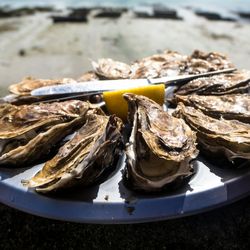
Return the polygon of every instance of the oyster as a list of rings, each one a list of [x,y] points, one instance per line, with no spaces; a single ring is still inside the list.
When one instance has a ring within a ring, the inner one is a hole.
[[[32,163],[47,155],[55,144],[59,142],[63,138],[85,122],[85,116],[88,111],[97,112],[101,112],[88,103],[79,101],[67,101],[67,102],[33,105],[28,105],[16,106],[8,104],[2,105],[0,109],[0,165],[15,166],[19,166]]]
[[[211,71],[233,67],[233,65],[227,58],[227,57],[219,53],[213,52],[207,53],[196,50],[190,56],[182,55],[177,52],[167,50],[160,54],[156,54],[142,59],[134,62],[130,65],[120,62],[114,61],[111,59],[101,59],[96,62],[92,63],[95,73],[101,77],[108,79],[116,79],[129,78],[133,79],[146,78],[154,78],[168,76],[173,76],[187,74],[194,74],[203,73]]]
[[[36,191],[41,192],[48,192],[53,190],[62,189],[76,185],[82,185],[86,186],[95,182],[107,168],[111,167],[114,162],[114,160],[121,150],[120,146],[122,141],[121,130],[123,125],[121,120],[114,116],[105,116],[95,115],[87,115],[87,122],[77,133],[74,137],[63,146],[60,149],[56,156],[45,164],[41,171],[40,171],[33,177],[29,180],[23,181],[23,184],[29,187],[36,188]]]
[[[97,74],[93,71],[89,71],[85,73],[84,74],[76,80],[79,82],[92,81],[98,80],[100,79]]]
[[[111,60],[113,59],[107,58],[108,59],[102,58],[104,59],[99,59],[98,62],[92,62],[92,65],[96,74],[101,77],[105,79],[126,79],[130,78],[130,75],[131,71],[130,66],[122,62]]]
[[[192,107],[188,106],[184,106],[183,102],[179,104],[174,114],[174,115],[180,118],[183,118],[186,122],[197,134],[198,143],[201,149],[204,153],[209,155],[213,154],[214,158],[221,158],[222,155],[231,162],[238,158],[243,159],[250,159],[250,125],[236,120],[232,120],[216,119],[208,116],[204,114],[200,111]]]
[[[226,56],[215,52],[205,53],[197,50],[192,53],[192,56],[182,55],[177,52],[173,51],[165,51],[162,53],[147,57],[135,62],[130,65],[120,62],[114,61],[111,59],[100,59],[97,63],[95,62],[92,63],[94,70],[96,74],[107,79],[113,79],[130,78],[134,79],[143,78],[153,78],[167,76],[171,76],[187,74],[194,74],[203,73],[211,71],[233,67],[233,64],[228,60]]]
[[[19,83],[11,85],[9,88],[10,92],[15,94],[8,95],[0,99],[0,103],[9,103],[15,105],[20,105],[36,103],[43,102],[53,102],[57,101],[66,100],[76,99],[84,101],[89,100],[88,96],[81,95],[75,96],[67,96],[67,94],[64,96],[60,95],[32,96],[31,91],[37,88],[43,87],[45,86],[65,84],[76,83],[86,81],[99,80],[98,76],[93,72],[87,72],[80,77],[77,81],[70,78],[66,78],[54,80],[42,79],[36,79],[28,77]]]
[[[143,58],[143,59],[132,64],[131,67],[132,72],[131,77],[132,78],[136,79],[141,78],[155,78],[163,76],[173,76],[181,74],[185,68],[186,60],[187,60],[187,56],[179,54],[178,52],[170,51],[165,51],[165,52],[161,54],[157,54],[149,57]]]
[[[196,74],[225,69],[228,68],[233,68],[234,66],[228,59],[226,56],[220,53],[215,52],[211,52],[207,53],[197,50],[196,50],[188,57],[187,64],[185,70],[187,74]]]
[[[135,63],[131,67],[132,71],[131,78],[153,78],[167,76],[171,76],[187,74],[196,74],[203,73],[211,71],[233,67],[233,65],[224,55],[217,53],[213,52],[207,53],[196,50],[192,54],[191,56],[182,55],[177,52],[169,51],[165,51],[164,53],[145,58]]]
[[[201,96],[197,95],[177,96],[176,97],[177,102],[182,102],[186,105],[191,106],[202,111],[204,113],[208,115],[213,117],[218,118],[222,117],[226,119],[235,119],[243,122],[250,123],[250,94],[245,94],[239,95],[212,96]]]
[[[127,158],[126,163],[125,178],[134,190],[142,190],[148,192],[160,191],[168,186],[177,184],[193,173],[191,162],[198,154],[195,143],[196,139],[195,133],[185,124],[184,120],[175,118],[168,113],[163,111],[162,107],[153,101],[143,96],[138,96],[131,94],[125,94],[124,97],[127,101],[129,106],[129,121],[132,126],[132,130],[129,142],[126,148],[126,152]]]
[[[53,80],[45,79],[37,79],[30,77],[26,77],[20,82],[19,83],[10,85],[9,90],[10,92],[19,96],[25,96],[30,95],[31,91],[37,88],[39,88],[45,86],[56,85],[69,83],[73,83],[77,82],[73,79],[69,78],[57,79]]]
[[[23,95],[16,95],[12,94],[5,96],[1,98],[0,99],[0,103],[4,104],[21,105],[25,105],[37,103],[42,102],[53,102],[58,101],[55,99],[48,95],[49,96],[41,96]]]
[[[222,95],[226,94],[247,93],[250,88],[250,71],[236,71],[236,72],[224,74],[216,75],[209,77],[200,78],[193,80],[186,84],[180,87],[176,92],[176,94],[181,95],[197,94],[198,95]]]

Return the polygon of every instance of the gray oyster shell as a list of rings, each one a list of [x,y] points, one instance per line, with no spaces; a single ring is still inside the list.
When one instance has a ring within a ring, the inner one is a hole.
[[[243,70],[241,71],[237,71],[232,73],[216,75],[209,77],[200,78],[193,80],[186,84],[180,87],[175,93],[178,95],[188,95],[192,94],[203,95],[222,95],[229,94],[244,93],[248,93],[250,89],[250,71]]]
[[[133,189],[149,192],[154,192],[159,191],[177,183],[181,183],[184,179],[192,175],[193,171],[191,161],[197,156],[198,152],[196,148],[196,135],[185,123],[183,119],[178,119],[166,112],[155,102],[143,96],[139,96],[131,94],[125,94],[124,97],[127,101],[129,106],[129,121],[132,127],[132,131],[126,149],[127,160],[126,161],[125,179]]]
[[[121,62],[115,61],[109,58],[103,58],[98,60],[98,62],[93,62],[92,65],[94,70],[97,75],[103,78],[108,79],[126,79],[153,78],[169,76],[196,74],[202,73],[234,67],[234,66],[228,59],[225,55],[219,53],[213,52],[207,53],[200,51],[196,50],[189,56],[181,54],[175,51],[171,51],[167,50],[160,54],[156,54],[136,61],[129,65]]]
[[[38,88],[47,86],[56,85],[75,83],[77,83],[78,82],[71,78],[53,79],[54,80],[48,79],[38,79],[31,77],[26,77],[20,82],[9,86],[9,90],[11,94],[0,99],[0,103],[7,103],[15,105],[20,105],[36,103],[43,102],[52,102],[55,97],[51,96],[33,96],[31,95],[31,91]],[[80,98],[78,99],[85,100],[87,99]]]
[[[53,79],[54,80],[48,79],[38,79],[30,77],[26,77],[20,82],[9,86],[9,91],[14,94],[18,96],[29,96],[32,90],[34,90],[34,89],[46,86],[56,85],[73,83],[77,82],[75,80],[71,78]]]
[[[176,101],[184,103],[186,105],[191,106],[202,111],[204,113],[210,116],[217,118],[221,117],[227,119],[234,120],[238,120],[243,122],[250,123],[250,94],[237,94],[235,95],[211,96],[192,95],[182,96],[176,96]]]
[[[131,69],[130,66],[122,62],[116,61],[112,60],[114,59],[106,58],[101,58],[103,59],[99,59],[98,62],[96,62],[92,61],[92,65],[96,74],[101,77],[105,79],[126,79],[130,78]]]
[[[85,116],[88,111],[95,112],[103,112],[94,108],[90,103],[78,101],[65,101],[67,102],[44,104],[46,103],[16,106],[8,104],[2,105],[0,109],[0,165],[13,166],[21,166],[33,163],[48,154],[53,146],[79,126],[85,122]]]
[[[185,69],[184,71],[187,72],[184,74],[196,74],[225,69],[229,68],[233,68],[234,66],[231,61],[227,58],[227,56],[221,53],[215,52],[208,52],[208,53],[198,50],[196,50],[188,57]]]
[[[114,116],[104,116],[90,114],[92,115],[87,115],[87,121],[83,127],[78,131],[74,137],[63,146],[60,149],[56,156],[45,164],[41,171],[40,171],[33,177],[29,180],[23,181],[23,184],[31,188],[35,188],[39,192],[48,192],[60,189],[63,189],[77,185],[87,186],[95,182],[107,168],[112,166],[116,157],[121,151],[121,145],[122,141],[121,130],[123,126],[122,121],[118,118]]]
[[[81,82],[92,81],[98,80],[100,79],[97,74],[93,71],[89,71],[80,76],[77,80],[77,82]]]
[[[131,73],[131,78],[135,79],[142,78],[155,78],[165,76],[171,76],[180,75],[184,71],[187,60],[188,57],[184,55],[179,54],[178,52],[172,51],[165,51],[164,53],[155,55],[141,59],[141,60],[137,61],[131,65],[132,75]]]
[[[250,124],[243,123],[237,120],[224,120],[223,118],[217,119],[213,118],[202,113],[201,111],[189,106],[186,106],[180,102],[174,114],[176,116],[184,119],[189,126],[195,131],[197,135],[198,143],[202,151],[207,155],[213,155],[214,158],[219,157],[223,157],[227,159],[232,162],[236,159],[250,159]]]

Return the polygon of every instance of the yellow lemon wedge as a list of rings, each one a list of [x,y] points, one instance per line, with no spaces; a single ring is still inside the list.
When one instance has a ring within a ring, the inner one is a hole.
[[[110,114],[115,114],[119,117],[125,121],[126,121],[127,118],[128,108],[127,102],[123,99],[123,94],[128,93],[132,93],[138,95],[142,95],[147,97],[153,100],[158,103],[158,104],[163,105],[164,101],[165,91],[165,85],[163,84],[158,84],[156,85],[147,85],[142,87],[138,87],[129,89],[125,89],[113,91],[104,92],[103,94],[103,98],[106,104],[107,109]]]

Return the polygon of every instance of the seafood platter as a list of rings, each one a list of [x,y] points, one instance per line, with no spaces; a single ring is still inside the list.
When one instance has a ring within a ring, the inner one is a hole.
[[[250,191],[250,71],[237,69],[225,55],[215,52],[208,53],[196,50],[190,55],[183,55],[173,51],[168,51],[141,59],[128,64],[108,58],[104,58],[92,63],[93,70],[85,73],[77,79],[66,78],[60,79],[37,79],[30,77],[24,78],[21,82],[9,85],[10,94],[1,99],[0,112],[0,201],[7,205],[32,214],[60,220],[89,223],[135,223],[170,219],[203,212],[232,202],[248,195]]]

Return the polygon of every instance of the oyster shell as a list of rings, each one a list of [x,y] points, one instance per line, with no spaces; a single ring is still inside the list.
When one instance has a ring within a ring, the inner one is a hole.
[[[53,80],[45,79],[37,79],[30,77],[26,77],[20,82],[19,83],[10,85],[9,90],[10,92],[19,96],[25,96],[30,95],[31,91],[37,88],[44,87],[44,86],[57,85],[69,83],[73,83],[77,82],[73,79],[69,78],[57,79]]]
[[[2,103],[9,103],[15,105],[19,105],[36,103],[41,102],[52,102],[56,100],[56,96],[33,96],[31,95],[31,91],[37,88],[53,85],[67,84],[80,82],[89,81],[99,80],[99,78],[94,71],[89,71],[80,77],[77,81],[71,78],[65,78],[52,80],[46,79],[37,79],[29,77],[27,77],[20,82],[21,83],[14,84],[9,87],[9,90],[12,94],[4,97],[0,99],[1,104]],[[74,97],[74,99],[82,100],[84,101],[88,100],[88,96],[77,96],[79,97]],[[65,96],[66,99],[73,99],[73,97],[67,97]],[[58,98],[62,98],[62,96],[58,96]]]
[[[220,70],[228,68],[233,68],[234,66],[228,59],[226,56],[220,53],[216,52],[211,52],[207,53],[199,50],[195,50],[188,59],[185,71],[188,73],[193,74],[206,73],[204,72]]]
[[[97,74],[93,71],[89,71],[85,73],[84,74],[76,80],[79,82],[92,81],[98,80],[100,79]]]
[[[92,62],[92,65],[96,74],[101,77],[107,79],[126,79],[130,78],[131,69],[130,66],[122,62],[116,61],[112,60],[114,59],[106,58],[102,58],[104,59],[99,59],[98,62]]]
[[[207,53],[200,51],[196,50],[190,56],[182,55],[177,52],[168,50],[160,54],[156,54],[149,57],[146,57],[140,60],[136,61],[130,65],[120,62],[114,61],[111,59],[100,59],[97,63],[95,62],[92,63],[94,70],[97,75],[106,79],[116,79],[129,78],[133,79],[146,78],[154,78],[168,76],[173,76],[187,74],[193,74],[204,73],[209,71],[213,71],[233,67],[233,65],[227,58],[227,57],[219,53],[213,52]]]
[[[181,95],[197,94],[198,95],[223,95],[227,94],[246,93],[250,90],[250,71],[236,71],[236,72],[225,74],[216,75],[209,77],[200,78],[193,80],[186,84],[180,87],[176,92],[176,94]]]
[[[49,96],[41,96],[23,95],[18,95],[12,94],[5,96],[1,98],[0,99],[0,103],[3,104],[21,105],[26,105],[33,104],[41,102],[53,102],[57,101],[54,97],[54,96],[52,97],[48,95]],[[81,98],[81,100],[83,99],[85,98]]]
[[[192,174],[193,170],[190,162],[197,156],[198,152],[195,145],[196,137],[195,133],[185,124],[184,120],[175,118],[168,113],[163,111],[162,107],[153,101],[143,96],[138,96],[131,94],[125,94],[124,97],[127,101],[129,106],[129,121],[132,126],[132,130],[126,150],[126,156],[127,154],[125,177],[133,189],[137,190],[141,190],[149,192],[159,191],[170,185],[176,184]]]
[[[173,76],[181,74],[185,68],[187,57],[187,56],[179,54],[178,52],[172,51],[165,51],[165,52],[161,54],[157,54],[149,57],[144,58],[141,60],[136,62],[131,65],[132,75],[131,73],[131,78],[135,79],[142,78],[155,78],[165,76]]]
[[[19,166],[32,163],[47,155],[53,146],[79,126],[85,122],[85,116],[88,111],[92,110],[92,112],[101,112],[88,103],[79,101],[67,101],[67,102],[33,105],[28,105],[16,106],[8,104],[2,106],[0,110],[0,165],[15,166]]]
[[[210,116],[217,118],[221,117],[227,119],[235,119],[243,122],[250,123],[250,94],[245,94],[237,95],[213,96],[201,96],[197,95],[177,96],[176,97],[177,102],[182,102],[186,105],[191,106],[202,111],[204,113]]]
[[[56,156],[45,164],[41,171],[40,171],[28,181],[23,181],[24,185],[35,188],[39,192],[48,192],[53,190],[62,189],[76,185],[83,185],[85,186],[94,183],[103,172],[113,164],[114,160],[121,150],[120,145],[122,141],[121,132],[122,126],[122,121],[118,118],[114,116],[87,115],[87,122],[77,133],[74,137],[63,146],[60,149]]]
[[[236,120],[232,120],[216,119],[211,117],[204,114],[200,111],[192,107],[188,106],[184,106],[183,102],[179,104],[174,114],[174,115],[180,118],[183,118],[186,122],[197,134],[198,143],[204,153],[209,155],[213,154],[214,158],[219,158],[223,156],[231,162],[238,158],[245,159],[250,159],[250,125]]]

